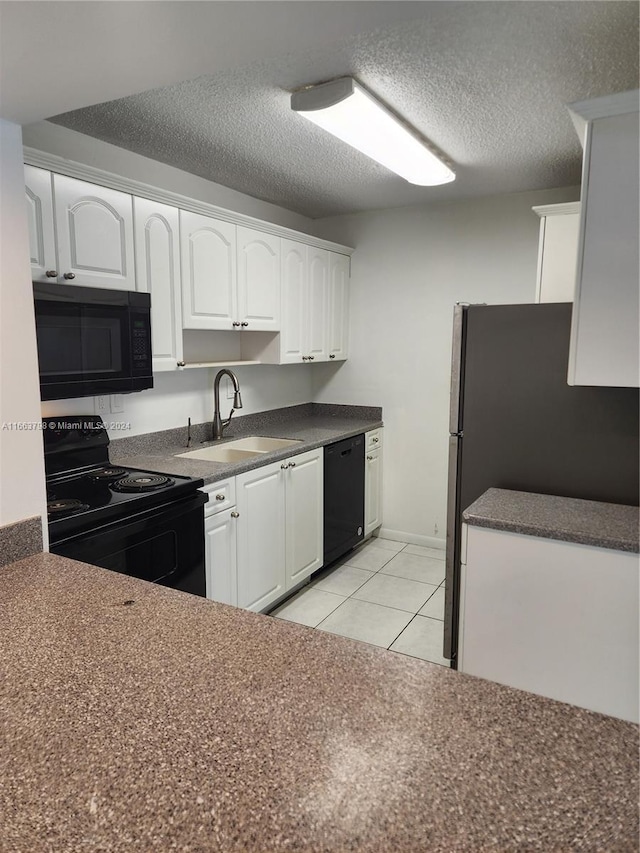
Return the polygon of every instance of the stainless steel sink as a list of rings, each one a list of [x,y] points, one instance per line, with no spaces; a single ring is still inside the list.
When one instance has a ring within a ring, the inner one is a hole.
[[[220,445],[216,445],[176,455],[179,457],[218,462],[239,462],[253,457],[298,444],[302,440],[283,439],[253,436],[246,438],[230,441]]]

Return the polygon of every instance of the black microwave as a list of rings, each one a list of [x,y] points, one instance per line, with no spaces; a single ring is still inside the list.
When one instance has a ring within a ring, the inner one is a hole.
[[[150,295],[145,293],[33,282],[41,396],[42,401],[117,393],[125,393],[153,387],[150,310]]]

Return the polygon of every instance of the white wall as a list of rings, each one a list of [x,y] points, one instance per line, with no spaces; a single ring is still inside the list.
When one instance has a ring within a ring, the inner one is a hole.
[[[349,360],[342,366],[320,365],[314,366],[314,401],[382,406],[385,426],[383,532],[418,543],[445,545],[449,393],[452,315],[455,302],[520,303],[534,301],[537,260],[539,219],[530,207],[573,200],[580,196],[578,187],[548,191],[523,193],[422,207],[376,211],[315,221],[316,234],[357,247],[352,259],[350,342]]]
[[[91,137],[45,121],[23,127],[23,144],[28,147],[110,172],[122,177],[128,178],[244,214],[311,234],[313,221],[301,215],[218,184]]]
[[[124,413],[102,414],[104,422],[123,422],[131,424],[124,432],[118,428],[108,429],[112,439],[182,426],[186,426],[189,416],[193,424],[211,421],[213,416],[213,383],[216,371],[204,368],[154,375],[154,389],[123,395]],[[288,365],[284,366],[257,365],[232,368],[239,380],[243,405],[236,415],[242,415],[309,402],[312,398],[312,372],[307,365]],[[70,400],[52,401],[42,404],[42,415],[91,414],[94,410],[94,397]],[[224,419],[228,416],[233,400],[227,398],[226,388],[227,378],[223,377],[220,387],[221,414]]]
[[[46,516],[46,506],[41,432],[36,430],[12,430],[7,427],[13,422],[40,422],[40,408],[35,328],[30,270],[22,148],[21,127],[0,119],[0,526],[36,515]]]

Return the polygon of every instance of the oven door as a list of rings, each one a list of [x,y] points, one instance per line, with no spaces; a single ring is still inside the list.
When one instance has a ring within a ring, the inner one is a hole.
[[[152,386],[149,295],[80,287],[34,283],[35,312],[41,394],[42,401],[109,393],[128,392]]]
[[[50,545],[50,551],[56,554],[203,597],[206,593],[204,545],[204,504],[208,497],[199,491],[194,496],[176,503],[170,503]]]

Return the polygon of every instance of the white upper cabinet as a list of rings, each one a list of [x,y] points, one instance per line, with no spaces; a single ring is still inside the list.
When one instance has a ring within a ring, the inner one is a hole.
[[[329,290],[328,313],[328,335],[327,339],[328,355],[330,360],[343,360],[347,359],[348,341],[350,257],[331,252],[329,256]]]
[[[151,293],[152,352],[154,372],[176,369],[178,362],[182,361],[182,322],[180,276],[179,210],[176,208],[153,201],[134,197],[134,223],[137,290]]]
[[[240,321],[242,329],[276,331],[280,328],[280,238],[276,236],[241,226],[237,226],[237,297],[238,313],[236,319]]]
[[[26,165],[25,174],[26,195],[32,277],[33,281],[57,281],[57,267],[53,217],[53,199],[52,176],[49,171]]]
[[[584,154],[576,294],[572,322],[568,380],[571,385],[638,387],[640,375],[639,300],[639,168],[638,91],[603,97],[573,105],[574,120],[584,140]]]
[[[307,246],[294,241],[282,239],[282,286],[281,295],[282,327],[280,337],[280,363],[300,363],[306,355],[307,330],[306,325],[307,299]]]
[[[540,216],[540,233],[536,291],[536,303],[559,302],[573,302],[576,279],[580,202],[533,207],[534,212]]]
[[[336,359],[341,360],[347,357],[348,314],[349,310],[349,274],[350,264],[348,256],[289,240],[282,239],[282,317],[279,353],[274,360],[283,363],[318,362]]]
[[[240,326],[237,318],[236,265],[236,225],[213,218],[180,210],[183,311],[183,327],[191,329],[231,330]]]
[[[308,305],[307,322],[308,326],[307,343],[307,355],[309,360],[324,361],[328,360],[328,307],[329,285],[329,254],[327,250],[309,246],[308,251]]]
[[[58,282],[115,289],[135,290],[135,283],[132,197],[128,194],[64,176],[53,174],[55,220],[57,231],[58,253]]]

